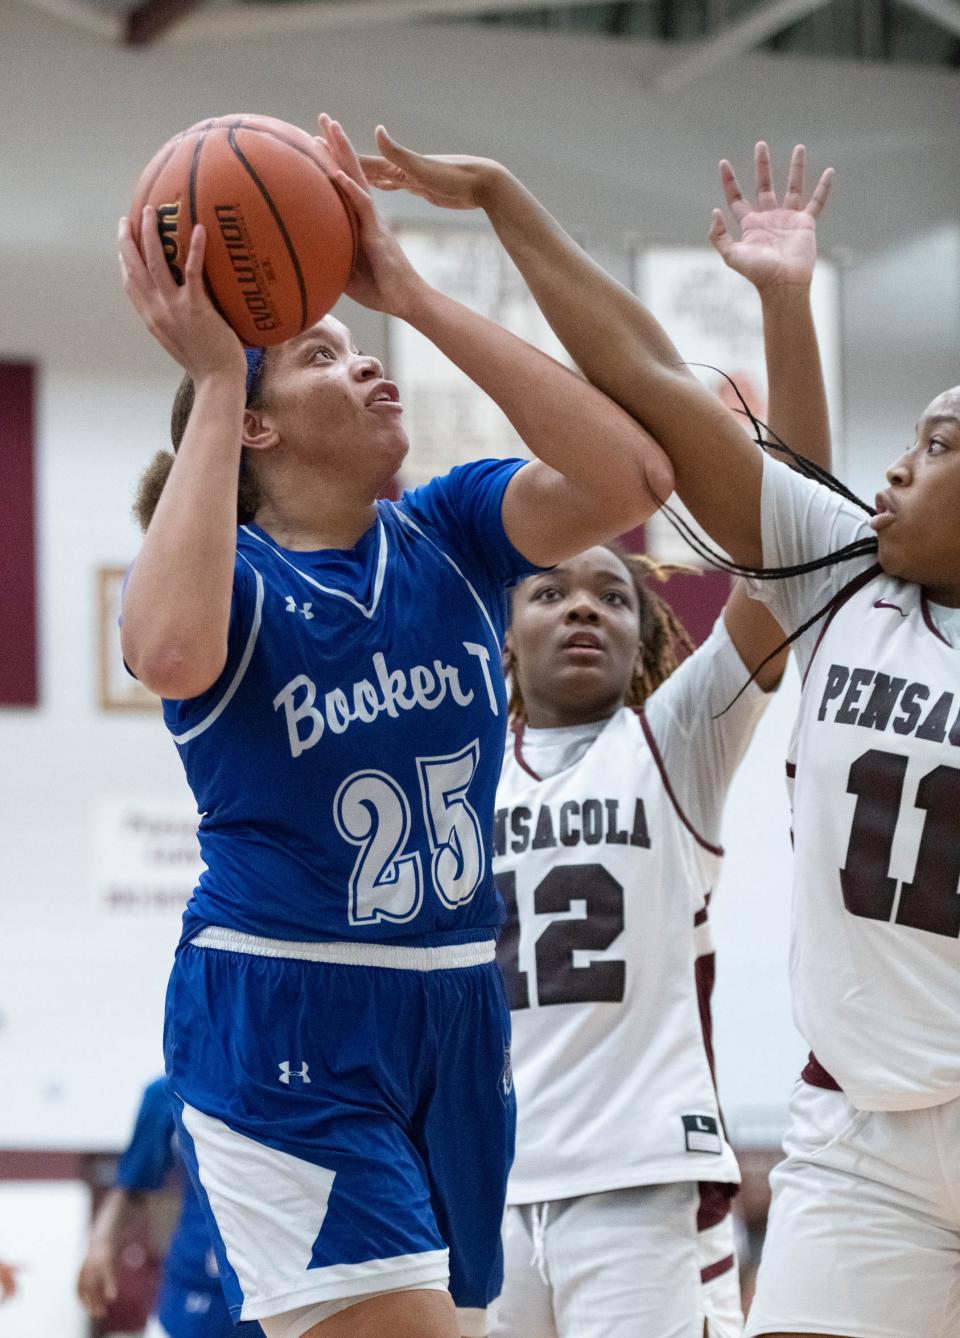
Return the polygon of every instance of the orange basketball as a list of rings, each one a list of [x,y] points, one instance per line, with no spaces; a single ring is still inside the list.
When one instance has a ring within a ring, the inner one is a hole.
[[[203,121],[169,140],[147,165],[138,182],[130,212],[131,231],[138,244],[143,206],[155,206],[164,253],[174,276],[180,283],[193,225],[204,224],[207,236],[203,270],[207,291],[217,309],[247,345],[270,345],[285,341],[312,325],[332,307],[345,288],[358,247],[356,218],[333,178],[338,168],[322,145],[300,128],[267,116],[238,114]]]

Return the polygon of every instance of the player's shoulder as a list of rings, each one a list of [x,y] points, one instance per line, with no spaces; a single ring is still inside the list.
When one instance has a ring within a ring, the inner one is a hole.
[[[501,494],[517,470],[528,462],[517,458],[504,459],[489,457],[459,464],[415,487],[404,490],[397,504],[399,511],[404,515],[429,522],[438,519],[437,513],[451,507],[472,506],[486,495]]]
[[[766,451],[763,458],[763,475],[762,504],[765,510],[788,511],[802,517],[806,526],[821,524],[839,525],[865,537],[872,537],[873,533],[869,526],[869,512],[838,483],[833,487],[827,483],[807,476]]]

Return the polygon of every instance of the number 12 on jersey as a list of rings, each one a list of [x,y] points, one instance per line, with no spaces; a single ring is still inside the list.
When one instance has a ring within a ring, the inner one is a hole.
[[[576,951],[605,951],[624,930],[624,889],[601,864],[562,865],[552,868],[534,890],[533,909],[537,916],[552,915],[569,917],[550,921],[538,936],[535,946],[537,1003],[542,1006],[572,1003],[621,1002],[624,996],[626,964],[623,960],[590,961],[585,967],[575,964]],[[498,874],[495,881],[506,905],[507,917],[498,945],[497,958],[503,972],[511,1011],[531,1006],[529,972],[519,970],[520,936],[534,929],[519,919],[515,871]],[[569,918],[575,902],[582,903],[585,913],[581,918]]]

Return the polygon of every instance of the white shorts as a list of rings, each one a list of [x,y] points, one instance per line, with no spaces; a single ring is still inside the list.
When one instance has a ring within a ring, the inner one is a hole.
[[[754,1301],[747,1324],[747,1338],[769,1334],[842,1335],[846,1338],[956,1338],[960,1331],[960,1100],[916,1111],[868,1112],[856,1110],[841,1092],[820,1089],[799,1081],[793,1094],[790,1125],[784,1143],[786,1159],[771,1172],[773,1200]]]
[[[698,1233],[699,1188],[694,1182],[628,1188],[542,1204],[507,1207],[504,1228],[505,1279],[502,1295],[494,1308],[494,1338],[703,1338],[704,1328],[711,1338],[740,1338],[743,1323],[731,1216]]]

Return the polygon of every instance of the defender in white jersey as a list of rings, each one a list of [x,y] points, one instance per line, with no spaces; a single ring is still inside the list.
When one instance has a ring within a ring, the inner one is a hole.
[[[123,224],[120,247],[128,291],[145,324],[189,373],[178,395],[176,456],[162,455],[139,502],[147,533],[125,589],[122,643],[130,669],[164,699],[164,716],[202,814],[199,834],[206,867],[188,907],[168,991],[163,1045],[179,1143],[208,1227],[232,1318],[259,1321],[269,1338],[354,1338],[378,1331],[396,1338],[481,1338],[502,1278],[501,1225],[516,1106],[509,1074],[509,1020],[493,949],[500,908],[491,874],[491,822],[506,726],[506,691],[499,663],[508,589],[518,578],[646,518],[673,476],[663,453],[624,411],[562,366],[423,283],[377,216],[351,145],[333,121],[321,125],[339,165],[338,184],[357,215],[359,255],[349,292],[368,305],[410,321],[491,394],[538,458],[532,461],[470,461],[391,503],[381,496],[408,449],[398,390],[331,315],[280,346],[246,352],[203,292],[203,230],[194,230],[180,287],[168,270],[152,210],[144,211],[141,254]]]
[[[482,204],[553,326],[591,381],[617,397],[657,438],[673,462],[678,494],[738,572],[763,578],[762,593],[789,630],[814,627],[801,646],[807,670],[793,756],[797,873],[791,965],[799,1021],[816,1053],[797,1087],[785,1161],[774,1176],[774,1207],[747,1333],[753,1338],[955,1338],[960,1329],[960,960],[957,700],[960,606],[960,385],[937,396],[919,416],[915,441],[891,467],[874,509],[859,501],[827,474],[796,460],[806,480],[767,458],[684,367],[677,351],[649,312],[592,263],[509,172],[486,159],[429,160],[423,181],[443,174],[445,196]],[[780,352],[806,378],[817,374],[818,354],[812,328],[789,317]],[[777,303],[795,300],[790,249],[770,257],[766,282],[781,287]],[[416,160],[384,143],[399,172],[421,171]],[[721,248],[734,246],[719,219],[713,233]],[[737,192],[730,202],[736,215],[745,207]]]
[[[595,548],[523,583],[515,593],[508,643],[517,713],[497,796],[493,868],[508,912],[498,951],[511,1005],[518,1130],[505,1225],[505,1280],[494,1331],[505,1338],[629,1338],[639,1334],[734,1338],[743,1328],[729,1201],[740,1175],[726,1138],[714,1083],[709,1014],[714,967],[707,908],[720,866],[720,817],[729,783],[764,706],[765,694],[755,682],[724,712],[751,673],[735,647],[736,633],[760,621],[740,590],[706,642],[677,668],[662,605],[644,586],[633,561],[608,548]],[[764,686],[772,686],[783,667],[779,661],[763,670]],[[648,697],[641,683],[664,678]],[[608,715],[614,682],[620,697]]]
[[[596,548],[522,584],[515,594],[508,644],[520,726],[507,750],[498,798],[494,865],[509,914],[499,951],[512,1008],[519,1125],[505,1230],[506,1279],[496,1321],[502,1338],[701,1338],[730,1338],[743,1328],[728,1201],[739,1173],[723,1129],[713,1080],[708,1001],[714,966],[706,906],[720,865],[720,817],[727,789],[763,704],[762,688],[776,685],[785,660],[780,629],[737,588],[708,642],[676,669],[676,625],[620,555]],[[716,216],[710,236],[728,264],[756,284],[763,302],[772,423],[816,457],[829,460],[825,398],[816,360],[795,360],[793,350],[814,343],[808,297],[815,256],[815,219],[828,194],[829,173],[804,205],[802,146],[794,151],[785,198],[775,195],[766,144],[756,148],[756,205],[745,202],[728,162],[720,165],[725,194],[742,227],[734,242]],[[496,208],[496,193],[521,191],[488,164],[413,155],[382,139],[391,161],[370,165],[378,184],[407,187],[446,202],[485,202],[501,236],[526,273],[552,322],[554,273],[538,270],[509,211]],[[641,307],[618,290],[615,297],[639,327],[614,347],[595,324],[590,334],[603,342],[608,393],[632,408],[632,386],[645,354]],[[594,376],[598,368],[573,322],[553,322],[576,360]],[[609,293],[600,286],[602,317],[619,318]]]

